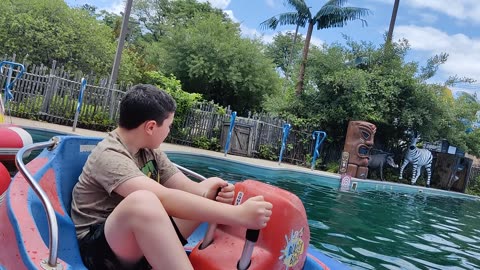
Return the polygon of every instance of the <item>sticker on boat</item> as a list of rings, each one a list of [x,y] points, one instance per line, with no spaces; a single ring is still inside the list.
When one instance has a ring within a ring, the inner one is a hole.
[[[235,205],[237,205],[241,204],[243,196],[243,192],[240,191],[240,193],[239,191],[235,200]]]
[[[299,261],[299,259],[305,250],[303,241],[301,237],[303,236],[303,226],[300,230],[296,231],[292,231],[289,239],[288,235],[285,235],[286,244],[284,249],[280,251],[282,254],[279,258],[287,267],[287,269],[296,265]]]
[[[92,145],[88,144],[89,145],[80,145],[80,152],[90,152],[94,149],[96,145]]]

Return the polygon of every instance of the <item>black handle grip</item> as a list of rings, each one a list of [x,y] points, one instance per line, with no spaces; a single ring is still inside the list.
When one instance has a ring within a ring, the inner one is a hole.
[[[246,234],[246,239],[251,242],[256,243],[259,237],[260,230],[247,229]]]

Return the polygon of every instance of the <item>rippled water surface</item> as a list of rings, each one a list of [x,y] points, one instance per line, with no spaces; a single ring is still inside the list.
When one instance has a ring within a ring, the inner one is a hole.
[[[206,176],[218,176],[233,182],[248,179],[255,179],[264,181],[295,193],[304,202],[311,229],[311,244],[323,252],[356,269],[480,269],[480,202],[475,200],[423,194],[396,193],[379,191],[349,192],[338,192],[338,182],[329,181],[324,177],[292,172],[281,173],[281,177],[272,177],[274,173],[250,166],[200,157],[189,157],[172,153],[168,156],[175,162]]]

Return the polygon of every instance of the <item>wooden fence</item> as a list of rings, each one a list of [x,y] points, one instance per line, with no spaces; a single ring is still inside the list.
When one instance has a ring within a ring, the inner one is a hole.
[[[27,65],[24,75],[14,84],[12,91],[14,97],[6,105],[6,114],[19,117],[40,120],[69,126],[73,125],[80,89],[82,76],[86,78],[88,82],[84,93],[77,127],[105,131],[115,128],[119,114],[119,104],[129,86],[109,88],[107,79],[97,79],[92,74],[84,76],[81,72],[71,73],[62,66],[57,67],[54,60],[52,66],[48,67],[44,65]],[[285,121],[265,114],[254,114],[247,117],[236,117],[235,132],[231,142],[230,153],[273,160],[278,160]],[[231,109],[223,113],[216,111],[214,104],[208,102],[197,104],[180,120],[181,125],[173,129],[169,141],[174,143],[197,146],[202,146],[214,150],[221,150],[225,144],[226,134],[229,127]],[[305,165],[307,156],[313,152],[313,141],[310,134],[291,129],[282,161]],[[0,74],[0,85],[4,86],[8,76],[9,68],[4,68]],[[4,60],[15,62],[15,55],[9,59],[4,56]]]
[[[85,76],[78,72],[73,74],[68,71],[63,67],[56,67],[55,60],[51,68],[41,65],[26,66],[24,75],[14,84],[12,91],[14,98],[6,103],[6,114],[9,115],[33,119],[42,120],[53,123],[65,125],[72,125],[77,106],[78,99],[80,94],[80,86],[82,77],[85,77],[89,82],[89,76]],[[107,88],[107,79],[101,79],[97,81],[98,85],[88,84],[84,92],[80,115],[79,116],[78,127],[82,127],[99,130],[106,130],[114,128],[118,115],[118,106],[125,92],[114,88]],[[0,85],[4,86],[7,79],[10,67],[4,68],[0,75]],[[91,81],[96,81],[91,75]],[[17,70],[14,70],[12,74],[16,74]]]
[[[469,182],[469,187],[478,186],[480,185],[480,167],[476,167],[474,165],[471,169],[470,173]]]
[[[233,154],[274,160],[278,160],[280,152],[283,134],[283,126],[287,121],[264,114],[254,114],[247,117],[236,117],[234,128],[230,143],[229,153]],[[180,144],[189,145],[214,150],[224,150],[225,143],[230,125],[231,110],[228,108],[226,113],[217,112],[213,103],[200,103],[195,105],[185,117],[180,120],[181,124],[173,130],[169,138],[169,142]],[[312,155],[314,145],[314,141],[311,134],[294,130],[290,130],[282,160],[290,163],[306,165],[308,157]]]

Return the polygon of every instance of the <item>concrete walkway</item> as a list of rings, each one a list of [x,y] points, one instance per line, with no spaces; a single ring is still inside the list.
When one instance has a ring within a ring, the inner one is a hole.
[[[226,158],[223,153],[185,146],[167,143],[163,143],[160,148],[165,151],[174,151],[199,154],[223,159],[232,160],[264,167],[301,171],[330,176],[338,177],[340,175],[321,171],[311,171],[310,169],[285,163],[278,165],[278,162],[232,155],[228,154]],[[62,132],[63,133],[68,133],[85,136],[103,137],[107,136],[107,132],[102,132],[85,129],[76,128],[75,132],[72,131],[72,127],[38,121],[27,119],[12,117],[12,124],[21,126],[39,128]],[[6,122],[10,123],[10,117],[6,117]]]
[[[313,171],[305,167],[297,166],[285,163],[278,165],[278,162],[232,155],[228,155],[225,157],[223,153],[211,151],[185,146],[167,143],[163,143],[160,148],[165,151],[179,152],[202,155],[243,163],[250,164],[254,166],[268,168],[276,170],[288,169],[289,170],[303,172],[340,179],[340,175],[317,170]],[[403,192],[407,191],[415,193],[420,192],[435,194],[441,194],[449,196],[465,198],[472,198],[476,200],[480,200],[480,197],[461,193],[436,189],[426,189],[421,186],[414,186],[391,182],[380,182],[375,180],[351,178],[353,179],[351,180],[371,186],[369,188],[378,189],[374,186],[388,187],[392,190],[400,190]],[[12,117],[12,123],[21,126],[38,128],[86,136],[103,137],[107,136],[107,132],[102,132],[77,128],[75,132],[72,132],[72,127],[65,126],[32,120]],[[8,117],[6,122],[10,122],[10,117]]]

